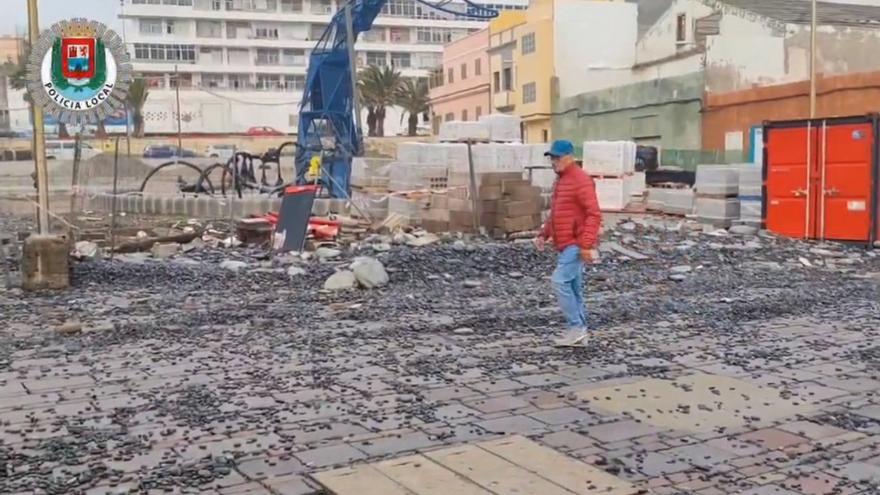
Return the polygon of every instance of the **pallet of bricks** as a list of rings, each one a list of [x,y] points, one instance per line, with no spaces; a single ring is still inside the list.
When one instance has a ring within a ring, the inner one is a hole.
[[[696,172],[695,193],[695,213],[698,221],[721,228],[730,228],[734,222],[739,220],[740,215],[739,186],[739,166],[715,165],[699,165]]]
[[[496,236],[538,229],[542,222],[542,214],[544,203],[540,188],[531,185],[529,181],[523,178],[521,172],[482,172],[475,175],[479,226]],[[450,177],[450,189],[432,194],[429,208],[422,213],[422,227],[433,232],[454,232],[477,233],[474,223],[474,200],[469,188],[469,177]]]
[[[593,177],[601,211],[624,211],[634,202],[641,203],[645,190],[646,177],[644,172],[635,172],[635,164],[637,147],[635,143],[627,141],[588,141],[583,143],[583,153],[582,157],[584,170]]]

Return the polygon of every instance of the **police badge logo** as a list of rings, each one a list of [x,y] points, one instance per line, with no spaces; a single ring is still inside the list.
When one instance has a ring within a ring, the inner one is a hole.
[[[129,56],[125,51],[123,40],[112,30],[100,22],[83,19],[59,22],[43,33],[31,53],[28,68],[28,90],[35,104],[62,122],[69,124],[79,124],[94,123],[116,113],[124,107],[124,100],[131,81],[132,69]]]

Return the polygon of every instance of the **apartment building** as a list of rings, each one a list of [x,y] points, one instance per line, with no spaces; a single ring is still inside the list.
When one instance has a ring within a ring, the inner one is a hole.
[[[338,0],[124,0],[120,16],[123,22],[123,33],[136,71],[148,79],[150,91],[145,110],[147,132],[176,132],[178,114],[176,89],[179,84],[181,126],[184,132],[241,132],[252,126],[271,126],[285,132],[295,132],[298,119],[298,106],[304,86],[309,54],[342,2]],[[361,35],[355,48],[358,67],[371,65],[395,67],[404,77],[429,77],[430,70],[442,64],[443,45],[486,27],[486,23],[460,15],[441,12],[413,0],[389,0],[371,30]],[[529,0],[494,0],[501,3],[486,6],[524,10]],[[386,121],[386,132],[395,133],[400,123],[396,112],[390,111]],[[442,7],[465,14],[469,7],[464,2],[454,1]]]
[[[476,120],[481,116],[491,112],[489,91],[490,73],[487,51],[490,31],[486,28],[447,45],[443,53],[443,65],[433,73],[431,80],[431,101],[432,123],[435,134],[439,132],[440,124],[444,121],[463,120],[461,121]]]

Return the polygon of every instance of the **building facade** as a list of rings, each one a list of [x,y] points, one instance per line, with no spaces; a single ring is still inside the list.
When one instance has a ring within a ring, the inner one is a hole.
[[[553,133],[562,137],[617,140],[624,139],[661,148],[662,163],[690,167],[700,163],[743,160],[749,148],[749,129],[762,122],[787,116],[806,117],[809,111],[808,98],[804,98],[800,115],[789,110],[797,99],[790,94],[798,83],[809,79],[810,43],[810,2],[799,0],[673,0],[650,26],[630,18],[617,23],[621,34],[609,37],[606,42],[633,49],[632,65],[597,67],[580,79],[566,76],[566,85],[554,104]],[[874,56],[880,47],[880,7],[818,3],[819,28],[818,35],[817,68],[821,78],[880,70],[880,59]],[[782,98],[786,112],[774,112],[775,100]],[[763,91],[766,87],[795,84],[779,91]],[[629,33],[638,28],[638,40],[633,44]],[[864,112],[874,111],[866,99]],[[626,62],[621,50],[617,62]]]
[[[180,119],[183,132],[241,132],[252,126],[270,126],[287,133],[295,132],[298,121],[298,107],[304,85],[309,55],[339,6],[336,0],[125,0],[121,13],[125,37],[135,70],[149,80],[150,91],[145,110],[147,132],[176,132],[178,114],[176,89],[180,89]],[[391,66],[407,77],[428,77],[431,70],[442,64],[442,45],[462,38],[485,27],[486,23],[463,16],[441,12],[412,0],[389,0],[369,32],[361,34],[355,47],[358,66]],[[500,0],[491,7],[524,9],[528,0]],[[394,134],[399,126],[399,114],[391,110],[386,118],[387,133]],[[462,2],[451,2],[443,8],[464,13],[469,8]]]
[[[431,108],[433,129],[435,134],[439,132],[440,122],[456,120],[466,121],[479,119],[482,115],[490,113],[490,70],[488,57],[489,29],[485,28],[444,46],[442,67],[435,71],[431,79]]]
[[[25,100],[25,89],[13,89],[11,82],[11,76],[25,55],[26,44],[23,37],[5,35],[0,37],[0,133],[5,134],[23,132],[28,130],[31,126],[28,106]]]

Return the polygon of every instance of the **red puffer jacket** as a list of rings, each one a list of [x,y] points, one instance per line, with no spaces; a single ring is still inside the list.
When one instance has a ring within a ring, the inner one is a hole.
[[[553,193],[550,216],[542,227],[541,235],[546,239],[551,239],[558,250],[562,251],[567,247],[576,245],[583,249],[592,249],[597,247],[598,243],[599,230],[602,219],[593,179],[579,167],[572,165],[564,170],[556,182]]]

